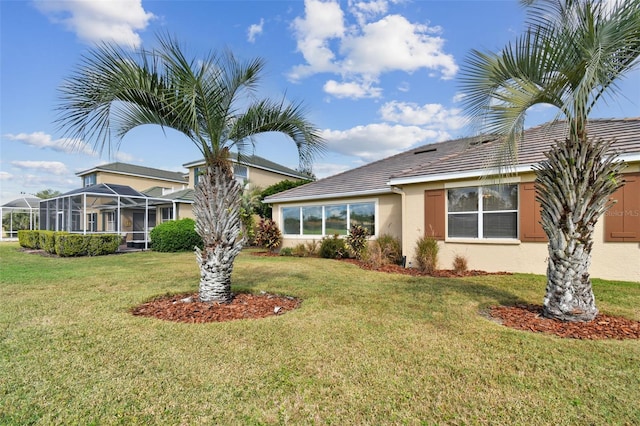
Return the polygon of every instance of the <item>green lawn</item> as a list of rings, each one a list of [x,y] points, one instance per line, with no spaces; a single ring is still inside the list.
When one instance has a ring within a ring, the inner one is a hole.
[[[237,259],[234,275],[235,290],[268,291],[303,298],[302,308],[279,317],[195,325],[174,323],[129,315],[129,308],[156,295],[196,290],[199,275],[193,254],[167,254],[148,252],[90,258],[55,258],[21,253],[16,243],[1,243],[0,252],[0,424],[457,424],[555,424],[637,424],[640,420],[640,341],[581,341],[511,330],[479,315],[484,307],[518,301],[540,303],[544,293],[544,277],[530,275],[494,276],[460,279],[418,278],[365,271],[346,263],[332,260],[253,256],[244,253]],[[594,285],[600,311],[640,320],[640,283],[595,281]]]

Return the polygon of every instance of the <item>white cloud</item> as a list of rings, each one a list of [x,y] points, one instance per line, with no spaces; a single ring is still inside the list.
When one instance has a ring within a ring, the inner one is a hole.
[[[57,175],[61,176],[69,173],[68,169],[62,162],[52,161],[16,161],[11,161],[11,165],[19,169],[34,170],[50,174]]]
[[[350,11],[356,18],[360,25],[364,25],[368,21],[387,12],[388,8],[388,2],[384,0],[376,0],[372,1],[349,1]]]
[[[399,70],[407,72],[413,72],[421,68],[440,71],[443,79],[450,79],[454,77],[458,69],[452,56],[443,52],[444,39],[430,35],[434,30],[426,25],[410,23],[405,17],[398,15],[389,15],[376,22],[370,23],[364,26],[361,34],[345,38],[340,49],[347,55],[343,65],[347,71],[355,73],[370,74],[376,76],[384,72]]]
[[[329,150],[347,155],[356,156],[367,162],[387,157],[405,151],[416,144],[446,140],[451,136],[446,132],[414,126],[390,125],[385,123],[354,127],[345,131],[323,130],[322,135],[326,142]]]
[[[462,114],[462,110],[457,108],[448,109],[439,104],[425,104],[421,106],[414,103],[393,101],[383,104],[379,111],[384,120],[399,123],[406,125],[428,126],[435,127],[442,129],[455,130],[462,128],[465,124],[465,119]]]
[[[314,163],[313,167],[313,171],[317,178],[322,178],[334,175],[348,170],[352,168],[348,165],[344,164],[328,163]]]
[[[248,28],[247,35],[247,39],[250,43],[254,43],[255,41],[256,36],[262,34],[263,30],[264,23],[264,19],[260,19],[260,20],[259,24],[253,24]]]
[[[457,92],[452,99],[452,102],[457,103],[461,102],[463,99],[467,97],[467,94],[461,92]]]
[[[440,27],[411,22],[401,15],[392,14],[377,18],[387,12],[388,2],[383,0],[364,2],[349,2],[348,12],[355,17],[356,23],[350,25],[338,1],[305,0],[305,16],[294,19],[293,27],[298,49],[307,63],[294,66],[289,74],[289,78],[296,81],[314,74],[323,73],[332,73],[340,76],[343,81],[324,85],[326,89],[335,89],[328,94],[344,96],[344,89],[358,85],[362,86],[364,82],[376,82],[381,74],[396,71],[411,73],[421,69],[428,69],[431,75],[447,79],[453,78],[459,69],[453,57],[444,51],[444,40],[437,35],[442,31]],[[371,93],[363,90],[360,97],[371,97]],[[356,97],[352,90],[349,97]]]
[[[0,172],[0,180],[8,180],[13,178],[13,175],[7,172],[1,171]]]
[[[113,42],[123,45],[137,47],[142,43],[138,33],[146,28],[149,23],[155,16],[151,13],[145,11],[140,0],[111,0],[107,1],[85,0],[37,0],[35,3],[38,9],[53,22],[62,24],[70,31],[74,32],[81,40],[88,43],[106,42]]]
[[[334,80],[330,80],[325,83],[323,88],[325,92],[338,98],[351,98],[355,99],[364,98],[376,98],[381,96],[383,90],[379,87],[374,87],[369,83],[365,83],[349,82],[341,83]]]
[[[121,162],[129,163],[134,161],[135,159],[136,158],[132,155],[121,151],[117,151],[114,155],[116,161]]]
[[[97,154],[89,145],[82,141],[66,138],[62,138],[54,140],[47,134],[43,132],[32,132],[34,133],[4,134],[3,137],[10,140],[19,141],[27,145],[42,149],[48,148],[58,152],[71,153],[80,153],[92,156],[96,156]]]
[[[292,25],[297,39],[297,48],[302,54],[308,65],[295,66],[290,74],[291,78],[295,80],[320,72],[335,72],[340,69],[333,63],[335,56],[329,45],[330,39],[338,39],[344,37],[344,15],[339,3],[332,1],[327,2],[316,0],[305,0],[305,18],[295,18]]]

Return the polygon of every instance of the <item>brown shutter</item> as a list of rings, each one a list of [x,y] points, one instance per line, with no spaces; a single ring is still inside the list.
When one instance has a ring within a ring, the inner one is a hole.
[[[622,176],[626,184],[614,193],[610,198],[618,201],[604,214],[605,241],[610,242],[640,242],[640,173],[633,173]]]
[[[541,219],[541,205],[535,198],[536,192],[534,183],[522,183],[520,186],[520,192],[519,196],[520,202],[519,216],[520,220],[520,241],[525,242],[547,242],[548,239],[540,223]]]
[[[445,192],[444,188],[439,190],[431,190],[425,191],[425,235],[434,237],[437,240],[445,240]]]

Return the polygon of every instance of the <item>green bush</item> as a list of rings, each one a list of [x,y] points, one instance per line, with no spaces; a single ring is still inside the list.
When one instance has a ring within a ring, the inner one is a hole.
[[[423,236],[416,242],[416,261],[420,270],[428,274],[432,273],[437,269],[439,248],[438,243],[433,237],[427,236]]]
[[[400,240],[388,234],[384,234],[379,236],[376,240],[379,246],[381,253],[383,263],[384,262],[401,265],[402,261],[402,250]]]
[[[32,249],[40,249],[40,230],[18,230],[18,240],[21,247]]]
[[[263,219],[259,224],[256,231],[256,244],[261,247],[265,248],[272,252],[276,250],[281,245],[282,241],[282,236],[281,232],[275,223],[270,219]]]
[[[64,234],[62,235],[56,235],[55,240],[55,252],[58,256],[65,257],[86,256],[90,236],[79,234]]]
[[[39,241],[39,245],[41,249],[49,253],[54,254],[56,253],[55,248],[55,242],[56,234],[60,235],[65,234],[64,232],[46,231],[40,231],[39,236],[40,236]]]
[[[364,253],[367,247],[367,240],[369,233],[367,229],[359,225],[352,225],[347,236],[345,241],[353,253],[356,259],[362,259]]]
[[[322,239],[320,247],[319,252],[320,257],[325,258],[337,259],[344,258],[348,258],[348,250],[344,240],[340,238],[338,234],[336,234],[332,237],[326,237]]]
[[[118,250],[122,237],[116,234],[93,234],[87,235],[63,233],[55,233],[55,253],[59,256],[63,257],[90,256],[94,256],[112,254]]]
[[[280,251],[280,256],[293,256],[293,249],[289,247],[285,247],[287,248],[282,248]]]
[[[89,238],[86,248],[88,256],[95,256],[111,254],[115,253],[117,251],[122,240],[122,236],[115,234],[94,234],[88,236]]]
[[[158,225],[150,232],[151,247],[154,251],[163,252],[180,252],[193,250],[195,246],[202,248],[203,244],[202,239],[195,230],[195,220],[188,218],[178,220],[165,222]]]

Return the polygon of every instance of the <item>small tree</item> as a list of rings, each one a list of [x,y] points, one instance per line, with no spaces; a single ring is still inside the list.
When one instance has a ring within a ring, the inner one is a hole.
[[[282,236],[281,232],[275,222],[270,219],[263,219],[259,224],[257,229],[256,236],[256,244],[262,247],[267,249],[271,252],[275,252],[276,249],[281,246],[282,242]]]
[[[359,225],[353,225],[350,229],[347,237],[346,242],[356,258],[357,259],[361,260],[365,251],[367,248],[367,240],[369,233],[367,229]]]

